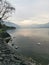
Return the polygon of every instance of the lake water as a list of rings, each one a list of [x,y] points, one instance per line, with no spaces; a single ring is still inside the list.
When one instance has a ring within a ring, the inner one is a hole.
[[[49,63],[49,29],[47,28],[41,28],[37,29],[33,28],[34,29],[21,29],[8,31],[11,35],[13,38],[12,44],[16,44],[14,45],[19,47],[17,50],[17,52],[22,54],[23,55],[27,57],[30,57],[37,61],[38,62],[43,64],[41,65],[48,65]]]

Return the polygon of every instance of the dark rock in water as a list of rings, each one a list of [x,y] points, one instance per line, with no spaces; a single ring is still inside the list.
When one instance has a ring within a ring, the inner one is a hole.
[[[21,60],[21,59],[14,55],[14,58],[17,60]]]
[[[15,45],[15,49],[18,49],[20,47],[16,46]]]
[[[14,46],[14,44],[11,45]]]

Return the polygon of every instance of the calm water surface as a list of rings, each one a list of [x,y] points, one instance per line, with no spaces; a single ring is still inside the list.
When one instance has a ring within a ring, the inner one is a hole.
[[[49,29],[45,29],[47,28],[43,29],[45,28],[41,29],[22,29],[16,30],[12,32],[13,31],[9,31],[10,34],[14,37],[12,43],[13,43],[19,47],[19,49],[17,49],[18,52],[28,57],[32,57],[33,58],[39,62],[40,62],[41,61],[43,64],[46,60],[46,62],[45,64],[42,65],[48,65],[46,63],[48,63],[49,59]],[[44,59],[44,61],[42,62],[41,60]],[[38,60],[40,59],[40,61]]]

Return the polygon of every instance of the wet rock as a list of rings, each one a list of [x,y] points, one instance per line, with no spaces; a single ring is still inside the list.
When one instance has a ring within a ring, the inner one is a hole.
[[[1,34],[1,38],[12,37],[6,32],[2,32]]]
[[[5,50],[5,54],[10,54],[10,51]]]
[[[0,50],[0,55],[2,53]]]
[[[21,60],[21,59],[15,56],[13,57],[17,60]]]
[[[11,38],[11,37],[7,32],[4,32],[0,33],[0,38],[2,38],[8,43]],[[7,38],[7,39],[6,40],[6,38]]]
[[[14,46],[14,44],[11,45]]]
[[[2,65],[2,62],[0,62],[0,65]]]
[[[26,65],[26,63],[22,62],[21,61],[20,65]]]
[[[3,61],[3,59],[4,58],[0,57],[0,61]]]

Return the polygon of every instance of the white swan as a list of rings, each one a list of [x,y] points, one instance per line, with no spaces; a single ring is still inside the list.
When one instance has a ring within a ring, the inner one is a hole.
[[[37,43],[37,45],[40,45],[42,43]]]

